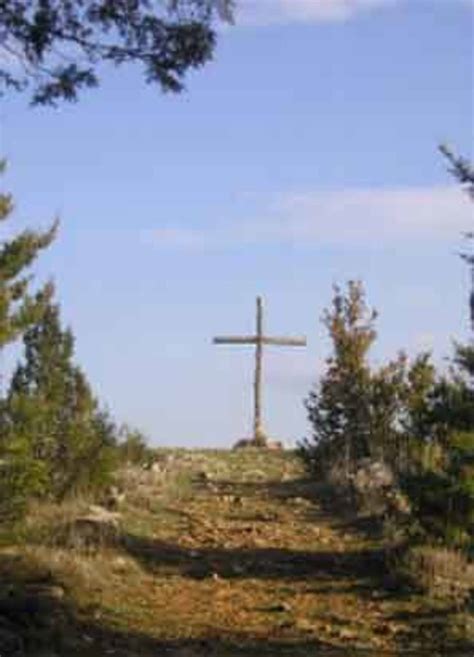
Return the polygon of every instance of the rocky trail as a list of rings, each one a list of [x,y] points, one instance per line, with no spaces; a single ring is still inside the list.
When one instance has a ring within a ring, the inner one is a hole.
[[[0,637],[11,635],[11,654],[33,654],[43,657],[81,656],[148,657],[236,657],[334,655],[474,655],[474,651],[458,630],[466,616],[400,586],[387,571],[382,540],[336,510],[334,502],[322,495],[322,489],[306,479],[298,458],[290,453],[243,450],[239,452],[160,452],[157,465],[151,472],[128,472],[126,498],[121,508],[120,535],[105,539],[98,549],[76,550],[58,543],[5,547],[0,555],[0,573],[5,587],[15,571],[18,587],[28,591],[42,581],[63,591],[64,595],[48,596],[41,603],[19,606],[15,621],[0,597]],[[20,639],[14,652],[16,635]]]

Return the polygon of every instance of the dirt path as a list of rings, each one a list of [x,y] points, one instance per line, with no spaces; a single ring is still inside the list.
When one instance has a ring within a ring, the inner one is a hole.
[[[57,642],[67,642],[67,654],[61,646],[52,655],[136,657],[236,657],[332,655],[461,655],[468,657],[474,654],[465,643],[456,640],[456,616],[426,603],[422,598],[399,590],[385,568],[381,542],[354,530],[344,520],[324,507],[313,483],[305,481],[300,462],[292,454],[212,453],[182,453],[163,463],[163,473],[151,474],[130,492],[124,516],[125,532],[119,546],[106,548],[75,566],[79,573],[69,588],[80,611]],[[86,566],[92,574],[84,579]]]

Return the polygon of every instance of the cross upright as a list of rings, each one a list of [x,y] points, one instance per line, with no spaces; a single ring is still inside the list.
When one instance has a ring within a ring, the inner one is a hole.
[[[256,334],[249,336],[220,336],[213,339],[213,344],[250,344],[255,345],[255,364],[254,387],[254,414],[253,437],[253,444],[258,445],[265,446],[268,439],[263,429],[262,420],[262,397],[261,393],[262,381],[262,367],[263,345],[295,346],[306,346],[306,338],[302,337],[269,337],[264,335],[263,326],[263,306],[261,297],[257,297],[256,302]]]

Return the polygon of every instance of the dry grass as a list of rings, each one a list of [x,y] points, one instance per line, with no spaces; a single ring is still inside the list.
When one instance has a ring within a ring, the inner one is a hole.
[[[172,460],[168,465],[164,465],[158,470],[145,470],[139,466],[127,466],[119,472],[117,478],[119,487],[127,492],[126,497],[128,506],[140,508],[142,507],[149,508],[158,503],[165,504],[176,501],[183,502],[192,495],[193,490],[192,485],[193,473],[182,466],[174,467]]]
[[[82,497],[75,497],[67,500],[62,503],[32,502],[29,507],[28,512],[20,528],[23,540],[28,544],[47,544],[51,546],[60,545],[62,532],[64,527],[70,524],[79,516],[86,514],[91,502],[90,500]]]
[[[465,554],[457,550],[436,546],[420,546],[411,549],[404,555],[401,565],[404,572],[430,596],[462,605],[469,597],[474,588],[474,565],[470,564]]]

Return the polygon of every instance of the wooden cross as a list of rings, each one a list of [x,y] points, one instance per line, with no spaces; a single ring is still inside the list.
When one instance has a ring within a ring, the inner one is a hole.
[[[306,338],[302,337],[295,338],[285,337],[268,337],[263,334],[263,310],[261,297],[257,297],[256,303],[257,307],[256,312],[256,334],[249,336],[232,336],[216,337],[212,340],[214,344],[250,344],[255,345],[255,364],[254,387],[254,415],[253,442],[257,445],[266,445],[268,439],[263,429],[261,416],[262,412],[261,395],[263,345],[295,346],[306,346]]]

